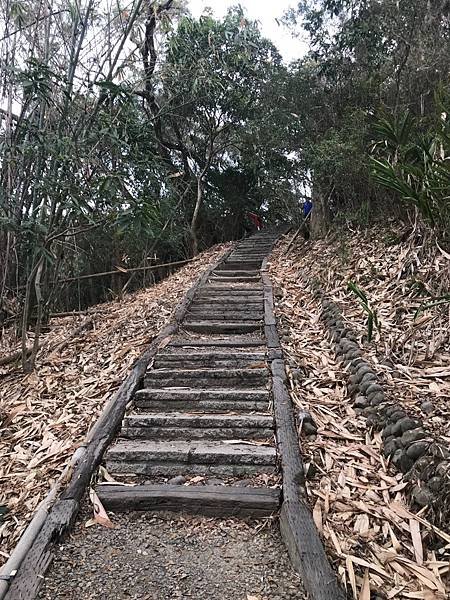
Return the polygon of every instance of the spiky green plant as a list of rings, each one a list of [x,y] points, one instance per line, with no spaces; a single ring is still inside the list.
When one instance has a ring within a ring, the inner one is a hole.
[[[407,111],[397,116],[385,114],[378,118],[373,127],[376,140],[373,145],[371,161],[373,178],[380,185],[395,192],[404,202],[414,205],[428,223],[445,231],[450,221],[450,90],[440,90],[435,99],[435,117],[429,120],[415,118]]]
[[[373,338],[374,327],[376,327],[379,332],[381,331],[381,324],[378,318],[377,311],[371,307],[370,303],[367,296],[364,291],[359,288],[355,282],[349,281],[347,285],[349,290],[355,295],[359,303],[363,309],[367,316],[367,337],[369,342],[371,342]]]

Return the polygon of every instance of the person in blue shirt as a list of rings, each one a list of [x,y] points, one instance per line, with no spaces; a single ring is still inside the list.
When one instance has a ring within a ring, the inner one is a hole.
[[[307,198],[309,199],[306,199],[303,205],[303,215],[304,219],[306,219],[310,213],[312,209],[313,205],[311,199]]]
[[[302,207],[303,213],[303,222],[301,227],[303,236],[305,240],[309,240],[310,236],[310,223],[311,219],[310,215],[313,208],[313,204],[311,199],[307,198],[304,202]]]

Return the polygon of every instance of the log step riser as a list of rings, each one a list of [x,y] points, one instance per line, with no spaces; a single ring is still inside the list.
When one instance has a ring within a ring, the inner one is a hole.
[[[144,378],[144,386],[151,389],[160,388],[199,388],[203,389],[230,388],[234,389],[238,388],[249,389],[260,388],[265,389],[267,382],[265,378],[257,379],[251,379],[243,380],[234,378],[230,378],[228,381],[224,380],[219,381],[211,378],[185,378],[181,379],[176,377],[163,379],[154,379],[150,375]]]
[[[221,486],[182,486],[160,485],[146,485],[130,487],[115,485],[101,485],[97,487],[98,496],[106,509],[116,512],[132,510],[144,511],[151,511],[162,510],[166,511],[181,510],[190,514],[196,514],[224,516],[257,517],[270,516],[278,509],[280,501],[280,492],[276,490],[262,489],[251,489]]]
[[[248,321],[253,322],[262,321],[263,316],[260,314],[252,312],[229,312],[200,310],[198,311],[189,311],[186,316],[185,323],[192,323],[190,322],[198,323],[199,319],[203,322],[208,321],[219,322],[217,321],[232,322],[246,322]]]
[[[273,437],[274,431],[269,428],[265,429],[225,428],[212,428],[176,427],[172,428],[168,427],[122,427],[120,436],[127,439],[172,440],[231,440],[235,439],[256,440],[264,441]]]
[[[121,460],[117,462],[116,461],[106,460],[106,467],[109,473],[114,474],[146,475],[150,477],[173,477],[181,474],[185,475],[203,475],[201,476],[213,475],[231,477],[237,477],[247,475],[270,474],[275,472],[275,467],[271,466],[243,465],[197,464],[176,463],[154,464],[148,461],[131,463],[125,462]]]
[[[184,324],[184,329],[196,333],[222,334],[225,333],[234,334],[249,333],[261,331],[262,327],[261,322],[248,322],[239,324],[225,323],[212,322],[192,322]]]
[[[247,367],[264,362],[265,358],[263,357],[259,359],[241,359],[237,358],[225,359],[221,359],[210,357],[206,357],[202,359],[194,359],[182,358],[178,359],[176,357],[169,359],[159,358],[154,364],[155,368],[181,368],[185,369],[190,368],[194,369],[210,367],[211,368],[227,368],[231,369]]]
[[[189,401],[177,400],[147,400],[144,399],[135,401],[135,407],[146,411],[151,410],[155,412],[166,411],[172,411],[176,412],[185,411],[215,413],[222,413],[227,411],[231,411],[235,413],[242,413],[267,412],[269,407],[269,402],[257,401],[248,401],[226,400],[222,401],[206,400]]]

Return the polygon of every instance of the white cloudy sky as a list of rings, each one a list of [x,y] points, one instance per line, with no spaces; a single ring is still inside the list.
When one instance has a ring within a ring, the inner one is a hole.
[[[245,9],[249,17],[260,22],[262,32],[266,37],[270,38],[277,47],[285,60],[288,61],[298,58],[304,54],[306,50],[306,43],[298,38],[292,38],[288,30],[280,24],[278,25],[276,19],[279,19],[288,8],[296,6],[299,3],[292,0],[189,0],[190,9],[194,17],[200,16],[206,7],[210,7],[216,16],[221,17],[226,13],[228,7],[239,4]]]

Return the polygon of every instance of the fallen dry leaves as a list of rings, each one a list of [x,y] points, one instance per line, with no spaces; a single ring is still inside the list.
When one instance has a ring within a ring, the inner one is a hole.
[[[126,296],[123,301],[106,303],[99,306],[88,316],[52,319],[50,331],[42,336],[35,372],[25,376],[15,364],[0,368],[0,507],[6,507],[6,514],[0,513],[0,563],[4,562],[32,516],[34,510],[63,470],[72,453],[83,441],[88,430],[94,423],[111,394],[120,384],[130,366],[170,318],[172,311],[184,294],[208,265],[218,259],[229,245],[221,245],[208,250],[165,280],[149,288]],[[0,355],[9,353],[17,349],[19,343],[7,333],[0,339]],[[91,319],[90,327],[80,331],[80,325]]]
[[[442,283],[449,260],[435,247],[427,253],[402,242],[394,249],[387,247],[380,237],[372,232],[368,235],[355,234],[348,240],[328,240],[298,245],[290,254],[284,255],[291,236],[279,244],[269,266],[278,299],[276,309],[283,346],[288,365],[291,396],[299,411],[309,411],[319,429],[315,438],[302,438],[302,450],[308,470],[308,487],[314,519],[340,576],[351,596],[358,600],[402,598],[433,600],[449,598],[450,532],[436,530],[427,520],[425,510],[415,516],[407,507],[404,491],[407,485],[402,475],[392,469],[381,454],[381,435],[368,430],[365,418],[356,414],[346,388],[346,375],[335,360],[327,334],[319,318],[319,306],[299,276],[319,279],[330,298],[338,303],[348,324],[363,337],[366,331],[361,308],[347,289],[348,278],[354,280],[366,291],[383,324],[375,344],[364,344],[370,359],[383,374],[391,396],[418,412],[422,401],[429,398],[436,407],[434,415],[439,417],[430,427],[448,436],[449,368],[448,307],[437,307],[437,312],[424,312],[429,319],[423,327],[416,327],[413,316],[420,302],[414,295],[409,296],[409,265],[413,264],[415,275],[431,284],[428,277],[432,272],[436,286]],[[440,389],[430,389],[430,382],[435,382]],[[339,249],[345,244],[345,253]]]

